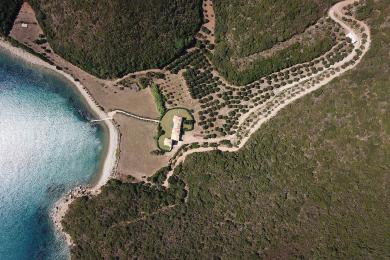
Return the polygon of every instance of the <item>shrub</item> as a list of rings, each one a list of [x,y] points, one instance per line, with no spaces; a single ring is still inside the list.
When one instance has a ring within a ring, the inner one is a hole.
[[[152,84],[151,88],[151,92],[155,102],[156,108],[160,115],[162,117],[166,110],[166,108],[164,103],[164,99],[161,93],[159,88],[156,84]]]

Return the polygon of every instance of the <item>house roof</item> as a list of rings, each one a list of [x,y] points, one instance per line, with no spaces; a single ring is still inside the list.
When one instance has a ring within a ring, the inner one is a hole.
[[[173,118],[173,126],[171,135],[171,139],[175,141],[180,141],[180,137],[181,129],[183,118],[175,115]]]

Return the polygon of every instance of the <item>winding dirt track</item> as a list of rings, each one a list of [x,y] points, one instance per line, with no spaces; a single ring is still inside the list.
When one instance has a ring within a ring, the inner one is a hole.
[[[276,115],[282,109],[296,100],[320,88],[346,72],[356,67],[360,62],[369,49],[371,44],[371,36],[369,27],[363,22],[348,16],[347,18],[351,19],[357,23],[363,30],[362,32],[358,31],[341,19],[345,17],[342,13],[343,8],[358,1],[356,0],[346,0],[336,4],[329,9],[328,16],[337,23],[344,29],[346,34],[350,32],[354,33],[357,36],[358,40],[354,45],[353,51],[345,58],[341,61],[331,66],[319,74],[304,78],[300,82],[287,85],[278,91],[281,92],[297,87],[305,81],[309,80],[322,79],[317,82],[294,97],[284,99],[282,103],[273,109],[271,113],[266,116],[263,116],[249,131],[248,135],[245,136],[236,147],[220,147],[216,148],[212,147],[193,149],[183,153],[172,166],[172,170],[168,175],[167,181],[163,184],[168,187],[168,180],[170,176],[172,176],[174,169],[177,165],[185,161],[187,156],[194,153],[218,150],[226,152],[236,152],[244,146],[251,136],[254,133],[265,123]],[[253,108],[240,119],[240,125],[242,125],[249,116],[252,115],[265,107],[266,104]],[[359,48],[362,52],[362,54],[356,62],[352,65],[344,67],[345,65],[350,63],[354,58]],[[235,142],[237,137],[233,136],[221,139],[209,139],[208,142],[218,142],[224,139]],[[188,144],[203,140],[191,137],[186,141],[182,144]],[[366,41],[364,42],[362,37],[363,33],[368,36]],[[330,73],[328,72],[335,72],[330,76],[324,76]]]

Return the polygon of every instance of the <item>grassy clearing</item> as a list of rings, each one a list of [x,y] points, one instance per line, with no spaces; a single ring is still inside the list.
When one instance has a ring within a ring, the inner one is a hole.
[[[181,117],[185,119],[183,123],[183,130],[186,131],[191,131],[193,128],[193,117],[190,112],[186,109],[180,108],[176,108],[167,111],[162,118],[160,123],[161,131],[162,129],[161,134],[158,138],[158,145],[160,149],[167,151],[171,150],[170,149],[164,145],[164,142],[165,138],[171,138],[171,134],[173,125],[173,117],[176,115]]]
[[[201,7],[202,0],[132,0],[130,5],[127,0],[93,1],[81,0],[77,1],[69,0],[30,0],[38,15],[38,19],[44,30],[52,47],[58,54],[87,71],[102,78],[119,77],[131,72],[162,66],[166,64],[183,50],[187,45],[191,43],[202,22]]]
[[[370,1],[373,10],[369,20],[373,35],[372,48],[357,68],[319,90],[294,103],[258,131],[241,151],[236,153],[224,153],[216,152],[191,155],[182,166],[176,169],[174,182],[184,181],[189,189],[188,201],[183,204],[180,193],[172,195],[169,190],[156,193],[155,187],[145,188],[137,184],[128,184],[118,187],[109,185],[104,188],[103,193],[91,199],[78,199],[72,206],[64,221],[66,230],[70,233],[77,245],[72,251],[73,258],[126,257],[130,255],[136,258],[202,258],[243,259],[254,258],[277,259],[296,258],[313,259],[384,259],[388,256],[390,240],[389,200],[390,144],[390,52],[390,7],[387,0]],[[169,197],[177,206],[167,209],[159,202],[161,198]],[[122,189],[137,189],[130,196]],[[130,221],[120,227],[116,224]]]

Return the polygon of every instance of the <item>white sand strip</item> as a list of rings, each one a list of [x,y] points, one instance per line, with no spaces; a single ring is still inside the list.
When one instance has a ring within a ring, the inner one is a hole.
[[[105,140],[106,144],[104,157],[100,173],[97,173],[99,177],[94,186],[89,189],[78,187],[67,194],[57,202],[55,203],[55,207],[51,215],[55,226],[58,230],[62,232],[66,240],[69,246],[73,244],[69,235],[65,234],[61,225],[61,220],[65,215],[69,205],[75,198],[86,193],[99,193],[101,187],[107,183],[115,169],[117,162],[117,158],[116,154],[119,142],[119,135],[117,130],[112,121],[104,121],[104,123],[108,132],[108,140]],[[8,42],[4,38],[0,38],[0,48],[6,50],[14,56],[18,57],[31,64],[39,66],[56,72],[63,76],[72,83],[85,102],[91,112],[99,119],[103,119],[109,117],[106,113],[100,109],[91,95],[86,91],[84,86],[79,82],[75,81],[72,76],[60,70],[57,70],[55,66],[51,65],[34,55],[20,48],[14,46]]]

